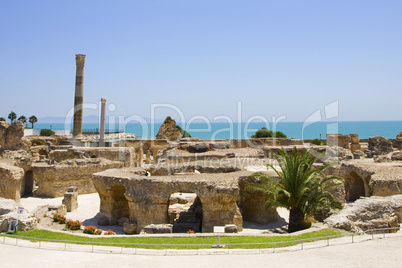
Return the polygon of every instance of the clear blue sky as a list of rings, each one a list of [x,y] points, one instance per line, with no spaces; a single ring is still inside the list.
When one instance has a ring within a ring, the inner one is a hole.
[[[334,101],[339,101],[339,120],[402,120],[402,0],[380,0],[318,0],[312,1],[260,0],[256,1],[216,0],[70,1],[12,1],[0,0],[1,50],[0,79],[0,116],[6,117],[11,109],[19,115],[63,116],[71,109],[74,99],[75,71],[75,54],[86,54],[84,88],[85,102],[97,103],[102,96],[117,106],[115,115],[139,115],[149,118],[151,103],[169,103],[180,108],[187,117],[201,115],[211,118],[222,114],[236,118],[237,101],[242,101],[242,120],[255,115],[268,117],[285,115],[288,121],[302,121],[315,111]],[[160,118],[175,114],[159,109],[156,114]]]

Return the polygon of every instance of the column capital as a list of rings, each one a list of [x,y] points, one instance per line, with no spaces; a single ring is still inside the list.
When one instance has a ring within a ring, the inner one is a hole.
[[[84,65],[85,61],[85,59],[86,55],[84,54],[77,54],[75,55],[76,57],[76,64],[79,65]]]

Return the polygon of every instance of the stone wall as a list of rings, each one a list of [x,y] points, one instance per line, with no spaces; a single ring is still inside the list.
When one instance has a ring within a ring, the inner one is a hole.
[[[61,162],[70,159],[80,159],[101,158],[106,159],[112,161],[118,161],[122,162],[124,167],[128,167],[135,166],[138,164],[136,160],[136,154],[134,148],[113,148],[101,147],[97,148],[89,147],[74,147],[63,150],[54,150],[49,153],[49,159],[55,160],[57,162]]]
[[[34,182],[38,185],[38,187],[34,194],[38,196],[53,197],[62,197],[70,186],[77,186],[81,195],[96,192],[91,179],[92,174],[98,172],[114,168],[122,168],[124,163],[117,161],[113,161],[102,159],[76,159],[74,160],[68,160],[65,162],[57,164],[51,164],[51,162],[37,162],[32,164]]]
[[[238,178],[250,173],[246,172],[237,172],[225,174],[202,174],[148,177],[135,175],[135,170],[131,169],[123,169],[119,170],[109,170],[93,174],[92,179],[96,189],[100,195],[101,203],[100,213],[103,217],[107,217],[111,224],[117,224],[119,218],[125,217],[129,217],[130,221],[137,223],[137,228],[136,232],[138,233],[146,226],[150,224],[163,224],[169,222],[168,213],[169,199],[171,194],[177,192],[196,193],[202,204],[202,212],[203,216],[202,225],[202,232],[213,232],[213,226],[223,226],[227,224],[235,224],[238,230],[242,231],[242,217],[236,202],[239,198]]]
[[[12,163],[4,161],[0,161],[0,197],[8,199],[12,199],[18,201],[20,200],[20,196],[21,186],[24,176],[24,169],[16,166]]]
[[[251,184],[259,184],[262,182],[259,178],[253,177],[245,176],[239,178],[240,201],[239,203],[241,208],[243,219],[244,221],[248,221],[255,222],[260,224],[264,224],[276,221],[278,217],[277,209],[266,209],[265,204],[267,200],[267,195],[264,191],[251,187]]]

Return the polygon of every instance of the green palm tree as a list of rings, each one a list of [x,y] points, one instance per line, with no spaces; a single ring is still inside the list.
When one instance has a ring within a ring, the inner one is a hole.
[[[277,207],[283,207],[290,210],[288,231],[293,232],[304,229],[309,228],[309,218],[316,212],[329,208],[338,209],[342,209],[342,204],[333,197],[329,190],[342,184],[342,179],[335,176],[327,176],[322,172],[332,164],[324,164],[318,167],[313,167],[313,164],[319,159],[309,150],[303,153],[299,153],[295,146],[290,154],[282,148],[275,157],[281,169],[279,170],[270,164],[267,168],[272,168],[279,177],[279,181],[274,182],[272,178],[268,178],[260,174],[258,176],[265,181],[265,185],[256,184],[251,187],[257,188],[266,192],[268,196],[268,200],[266,203],[266,208]]]
[[[33,116],[29,117],[29,121],[32,125],[32,130],[34,127],[34,122],[35,124],[38,120],[36,116],[35,115],[31,115]]]
[[[0,117],[0,121],[6,121],[4,117]]]
[[[27,122],[27,118],[23,115],[19,117],[18,120],[19,121],[20,121],[25,125]]]
[[[11,123],[17,118],[17,116],[15,112],[11,111],[9,115],[8,114],[8,119],[10,119]]]

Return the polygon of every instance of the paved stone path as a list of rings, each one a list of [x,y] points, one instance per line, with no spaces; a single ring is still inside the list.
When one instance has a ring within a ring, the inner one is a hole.
[[[261,254],[211,255],[171,256],[135,255],[100,253],[78,252],[38,249],[0,244],[0,267],[7,267],[120,267],[165,267],[169,266],[180,267],[249,267],[341,267],[401,267],[402,259],[402,236],[390,238],[378,239],[356,243],[343,244],[325,247],[288,252]]]

